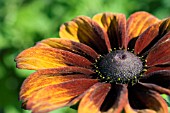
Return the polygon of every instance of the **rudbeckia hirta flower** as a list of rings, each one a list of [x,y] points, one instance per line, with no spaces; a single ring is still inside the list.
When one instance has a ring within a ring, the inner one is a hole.
[[[16,57],[17,67],[23,69],[37,70],[27,78],[22,85],[19,98],[23,103],[23,107],[34,112],[42,113],[47,112],[66,106],[71,106],[78,103],[78,113],[97,113],[101,112],[114,113],[121,113],[122,111],[126,113],[168,113],[168,106],[160,94],[165,94],[170,95],[170,18],[168,18],[161,20],[146,12],[134,12],[127,20],[124,14],[105,13],[95,15],[92,19],[85,16],[81,16],[74,18],[72,21],[62,24],[59,32],[60,38],[49,38],[38,42],[35,46],[25,50]]]

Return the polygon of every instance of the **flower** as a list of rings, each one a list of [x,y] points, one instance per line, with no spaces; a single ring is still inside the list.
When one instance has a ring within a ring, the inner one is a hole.
[[[164,99],[159,94],[165,94],[170,95],[170,18],[168,18],[161,20],[146,12],[141,12],[132,13],[126,22],[126,17],[122,14],[104,13],[98,14],[91,18],[84,16],[75,17],[72,21],[62,24],[59,32],[60,38],[49,38],[38,42],[35,46],[25,50],[18,55],[15,60],[18,68],[36,70],[36,72],[30,75],[24,82],[21,88],[19,99],[23,101],[23,106],[27,109],[31,110],[34,112],[47,112],[66,106],[70,106],[79,103],[78,108],[78,113],[96,113],[101,112],[116,113],[120,113],[123,111],[126,113],[168,113],[168,107]]]

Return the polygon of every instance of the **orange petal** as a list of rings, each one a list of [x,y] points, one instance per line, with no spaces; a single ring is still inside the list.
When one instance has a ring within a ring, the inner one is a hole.
[[[101,111],[103,112],[112,113],[120,113],[124,110],[123,109],[127,102],[128,98],[128,93],[127,86],[118,84],[114,85],[112,85],[111,89],[106,98],[104,102],[101,107]]]
[[[137,110],[136,109],[137,113],[158,113],[156,111],[149,109],[144,109],[142,110]]]
[[[149,88],[144,87],[141,85],[137,84],[129,88],[129,100],[130,104],[133,109],[148,109],[156,111],[156,113],[168,113],[168,107],[165,101],[160,95],[160,94],[154,91],[149,89]]]
[[[159,35],[158,34],[157,39],[159,39],[158,41],[156,40],[157,42],[151,49],[149,52],[149,53],[146,59],[149,62],[145,63],[149,66],[161,65],[165,65],[166,63],[166,65],[170,64],[170,39],[169,35],[170,37],[170,18],[163,20],[160,26]]]
[[[90,61],[83,57],[79,55],[66,51],[58,49],[45,47],[44,48],[40,47],[34,47],[27,49],[20,53],[16,58],[17,66],[18,68],[29,69],[37,70],[40,69],[54,68],[67,66],[70,65],[84,67],[90,68],[90,67],[92,63]]]
[[[135,38],[139,36],[141,34],[150,26],[158,22],[159,20],[157,18],[150,14],[146,12],[137,12],[133,14],[132,14],[127,21],[127,28],[128,42],[133,38]]]
[[[152,47],[154,47],[168,40],[170,35],[169,30],[170,32],[170,18],[168,19],[167,19],[160,21],[157,23],[151,26],[145,31],[143,31],[145,32],[141,34],[137,40],[135,46],[135,53],[144,55],[148,54],[148,53]]]
[[[133,109],[132,109],[128,101],[124,108],[124,112],[127,113],[138,113]]]
[[[87,90],[93,85],[98,82],[96,81],[98,80],[90,79],[80,78],[82,79],[73,79],[69,81],[58,84],[49,85],[41,89],[34,93],[33,93],[32,97],[29,98],[27,102],[27,109],[30,109],[34,111],[32,112],[48,112],[55,109],[68,105],[73,99],[82,94]]]
[[[157,45],[153,48],[151,50],[148,55],[146,59],[147,61],[146,65],[149,66],[163,65],[170,64],[170,37],[169,39],[160,44]]]
[[[110,48],[109,46],[110,46],[109,42],[107,42],[108,40],[107,34],[104,32],[100,26],[89,18],[85,16],[80,16],[67,23],[63,24],[60,28],[59,34],[61,38],[64,38],[72,40],[77,42],[81,42],[91,47],[96,51],[99,53],[107,53]]]
[[[24,82],[21,88],[20,95],[20,100],[24,100],[25,101],[29,99],[33,94],[36,91],[48,86],[56,84],[60,84],[60,83],[76,79],[89,78],[91,77],[89,75],[93,74],[94,72],[88,69],[77,67],[71,66],[67,66],[69,67],[65,67],[53,69],[39,70],[36,72],[30,75]]]
[[[97,83],[88,90],[85,95],[82,99],[79,105],[78,112],[79,113],[98,113],[100,111],[100,107],[102,104],[106,96],[110,89],[110,84],[101,83]]]
[[[97,58],[98,56],[98,55],[93,49],[86,45],[82,43],[79,43],[74,41],[58,38],[47,38],[49,39],[41,40],[43,41],[37,43],[36,46],[41,47],[50,47],[64,50],[69,51],[73,53],[75,53],[85,57],[89,59],[92,59],[93,60]]]
[[[159,32],[159,27],[161,23],[160,22],[158,23],[153,25],[148,28],[145,32],[140,35],[136,42],[135,47],[135,51],[133,51],[137,54],[140,54],[144,48],[145,48],[155,39]]]
[[[126,41],[125,35],[126,29],[126,19],[125,15],[121,14],[105,13],[100,13],[102,14],[98,14],[93,17],[93,20],[97,22],[107,33],[111,44],[112,50],[113,48],[117,48],[121,47],[121,49],[124,45],[125,49],[127,45],[124,44],[128,43]]]

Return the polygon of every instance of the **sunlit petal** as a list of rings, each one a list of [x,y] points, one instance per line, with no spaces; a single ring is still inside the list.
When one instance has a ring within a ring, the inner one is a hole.
[[[43,40],[37,43],[36,46],[41,47],[50,47],[60,49],[67,51],[71,51],[70,52],[78,54],[94,61],[94,58],[95,60],[98,56],[98,55],[93,49],[86,45],[82,43],[80,43],[73,41],[60,38],[50,38]]]
[[[107,35],[98,24],[89,18],[85,16],[79,16],[71,21],[64,24],[60,27],[60,31],[59,34],[61,38],[64,38],[72,40],[77,42],[81,42],[91,47],[96,51],[99,53],[106,53],[110,49],[110,45],[108,41],[108,37]]]
[[[34,113],[35,112],[48,112],[55,109],[68,105],[73,99],[82,94],[89,88],[97,82],[97,81],[93,79],[80,78],[78,79],[74,79],[58,84],[49,85],[43,88],[42,88],[34,93],[33,94],[28,100],[27,103],[27,109],[32,109]]]
[[[127,34],[129,37],[128,41],[129,41],[133,38],[136,38],[137,37],[142,33],[150,26],[153,24],[158,22],[160,20],[158,19],[152,15],[146,12],[135,12],[137,13],[133,13],[132,16],[131,14],[127,21]]]
[[[44,48],[40,47],[34,47],[27,49],[20,53],[16,58],[17,66],[18,68],[29,69],[37,70],[40,69],[54,68],[59,67],[70,66],[68,65],[78,66],[90,68],[91,62],[87,59],[86,58],[76,54],[66,51],[63,50],[45,47]]]
[[[111,44],[112,49],[117,48],[121,48],[125,47],[126,49],[127,45],[125,33],[126,31],[126,18],[124,14],[120,14],[108,13],[100,13],[102,14],[98,14],[93,17],[93,20],[97,22],[107,33]]]
[[[24,82],[21,88],[20,95],[20,100],[24,100],[25,101],[32,96],[33,92],[35,92],[40,89],[50,85],[56,84],[60,84],[60,83],[76,79],[86,78],[90,78],[89,74],[90,75],[94,73],[94,72],[88,69],[77,67],[71,67],[67,66],[69,67],[65,67],[54,69],[52,69],[40,70],[30,75]]]

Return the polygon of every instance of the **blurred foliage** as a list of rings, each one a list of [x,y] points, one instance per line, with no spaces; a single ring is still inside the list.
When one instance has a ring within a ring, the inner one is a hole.
[[[75,17],[79,15],[86,15],[91,17],[97,13],[104,12],[108,12],[123,13],[128,17],[132,13],[136,11],[143,10],[147,11],[151,13],[161,19],[170,16],[170,0],[0,0],[0,113],[28,113],[28,111],[25,111],[20,108],[21,102],[18,101],[18,95],[20,87],[23,81],[32,71],[20,70],[16,69],[14,59],[18,53],[27,48],[33,46],[36,42],[41,40],[45,38],[54,37],[58,37],[59,26],[63,23],[70,20]],[[67,108],[62,108],[51,113],[68,113],[72,112],[73,113],[77,111]],[[169,103],[169,97],[164,96]]]

